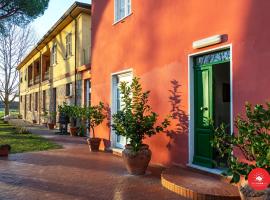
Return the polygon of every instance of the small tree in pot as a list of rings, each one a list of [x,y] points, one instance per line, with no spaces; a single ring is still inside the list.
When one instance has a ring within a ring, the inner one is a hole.
[[[48,123],[49,130],[50,128],[51,130],[54,129],[55,123],[56,123],[55,120],[56,116],[56,112],[50,112],[49,114]]]
[[[130,86],[125,82],[120,83],[120,89],[122,96],[121,98],[123,103],[122,107],[123,108],[113,115],[113,122],[112,127],[116,132],[116,134],[126,137],[129,142],[126,146],[122,154],[124,162],[128,171],[130,174],[139,175],[145,174],[145,172],[151,159],[152,154],[147,144],[143,144],[143,140],[146,136],[150,137],[155,134],[162,131],[170,124],[168,118],[165,118],[160,125],[156,125],[158,115],[153,111],[148,103],[148,99],[150,91],[143,92],[139,79],[134,77]]]
[[[91,151],[98,151],[99,149],[100,144],[101,140],[100,138],[95,137],[95,127],[96,127],[102,123],[106,116],[104,113],[104,105],[101,101],[99,104],[99,105],[87,107],[86,112],[86,118],[89,119],[89,124],[90,128],[92,131],[92,137],[88,138],[87,140],[89,147]]]
[[[231,177],[231,183],[240,183],[240,193],[242,199],[270,199],[270,189],[268,184],[268,190],[262,191],[256,191],[249,186],[245,180],[247,179],[250,172],[256,168],[262,168],[270,173],[270,101],[265,107],[262,105],[257,105],[253,107],[248,102],[246,105],[246,117],[238,116],[235,122],[235,126],[238,131],[236,134],[231,135],[227,133],[225,124],[223,124],[219,127],[214,129],[214,135],[212,143],[219,153],[220,157],[227,159],[228,168],[223,174]],[[241,153],[245,159],[243,161],[232,152],[236,150]]]
[[[48,121],[48,111],[46,110],[44,110],[41,115],[41,116],[43,119],[42,120],[42,124],[46,127],[47,127]]]
[[[81,111],[79,106],[71,105],[69,106],[67,106],[67,113],[70,119],[70,135],[72,136],[76,136],[77,134],[78,128],[76,126],[77,119],[80,115],[80,111]]]
[[[59,114],[59,118],[58,123],[59,121],[60,130],[61,134],[67,134],[67,128],[68,124],[70,121],[69,122],[69,117],[68,115],[70,106],[65,103],[67,102],[64,102],[63,105],[59,105],[58,108]]]

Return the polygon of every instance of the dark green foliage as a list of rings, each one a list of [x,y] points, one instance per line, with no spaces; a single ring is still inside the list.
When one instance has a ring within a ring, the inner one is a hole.
[[[147,136],[151,136],[157,133],[162,131],[170,124],[168,118],[164,119],[164,120],[160,125],[156,125],[158,115],[153,111],[148,103],[148,99],[150,91],[143,92],[141,85],[139,82],[139,78],[134,77],[130,86],[126,82],[122,82],[120,86],[120,90],[122,95],[122,100],[123,102],[122,109],[112,116],[113,122],[112,127],[116,132],[116,134],[124,136],[128,139],[130,144],[135,152],[136,152],[141,148],[143,139]]]
[[[95,136],[94,128],[103,122],[103,121],[106,117],[105,112],[104,105],[101,101],[97,106],[82,107],[74,105],[67,105],[66,103],[62,104],[64,105],[58,106],[58,111],[61,113],[65,113],[71,120],[72,125],[75,126],[75,122],[77,119],[81,121],[80,129],[80,133],[85,132],[86,126],[85,127],[86,121],[87,120],[89,120],[90,127],[92,131],[93,135],[94,138]]]
[[[243,117],[239,115],[235,121],[235,126],[238,131],[232,135],[227,134],[225,125],[223,124],[219,127],[215,129],[214,133],[215,132],[212,144],[218,151],[221,157],[228,156],[228,163],[229,167],[225,174],[225,175],[232,176],[231,182],[236,183],[240,181],[240,176],[245,176],[246,179],[251,170],[256,167],[264,168],[270,172],[270,101],[265,107],[262,105],[257,105],[253,107],[250,103],[246,103],[246,115],[247,116]],[[237,150],[236,149],[240,151],[248,162],[240,162],[238,158],[233,155],[233,150]]]
[[[86,118],[89,119],[90,128],[92,129],[93,136],[95,139],[95,135],[94,128],[96,127],[103,122],[103,121],[106,117],[105,112],[104,105],[101,101],[98,105],[94,106],[90,106],[86,108]]]
[[[0,30],[4,30],[8,24],[9,23],[13,23],[20,26],[25,25],[44,13],[48,6],[49,0],[0,0]]]

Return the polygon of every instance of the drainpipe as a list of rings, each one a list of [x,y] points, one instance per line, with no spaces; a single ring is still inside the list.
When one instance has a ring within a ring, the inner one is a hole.
[[[39,58],[40,64],[40,72],[39,77],[40,75],[39,88],[38,103],[39,107],[38,105],[38,121],[40,125],[41,122],[41,115],[40,117],[41,111],[40,99],[41,95],[41,90],[42,74],[42,56],[41,49],[40,51],[37,47],[35,48],[40,54],[40,60]],[[34,80],[33,78],[33,82],[34,84]]]
[[[75,62],[74,64],[75,70],[75,76],[74,91],[74,105],[77,105],[77,19],[75,18],[70,14],[69,15],[75,22],[75,37],[74,35],[75,39],[75,51],[74,56],[75,54],[75,60],[74,58]]]

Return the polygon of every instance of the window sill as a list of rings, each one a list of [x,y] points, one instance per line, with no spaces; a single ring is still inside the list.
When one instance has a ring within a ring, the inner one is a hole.
[[[125,19],[132,15],[134,13],[130,13],[130,14],[114,22],[112,25],[116,25],[116,24],[125,22]]]

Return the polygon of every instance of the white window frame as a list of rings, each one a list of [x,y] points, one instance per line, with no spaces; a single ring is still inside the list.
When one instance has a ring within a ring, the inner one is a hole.
[[[118,22],[122,20],[131,14],[132,4],[132,0],[118,0],[114,0],[114,21],[115,23]],[[120,6],[121,1],[125,2],[124,3],[124,14],[125,15],[121,16],[121,4]]]
[[[73,88],[71,87],[73,87],[72,83],[67,83],[66,86],[66,97],[71,97],[73,92],[72,90]],[[68,92],[69,90],[69,94]]]
[[[115,89],[117,87],[118,83],[117,78],[118,80],[118,76],[125,75],[130,75],[132,79],[134,77],[134,73],[132,68],[129,68],[129,69],[121,71],[116,72],[111,74],[111,120],[114,113],[115,114],[117,111],[117,100],[116,102],[117,97],[117,93]],[[121,145],[117,144],[117,137],[114,130],[113,130],[111,126],[110,134],[111,132],[110,136],[111,140],[112,148],[124,148],[124,146],[119,146]]]
[[[72,33],[68,33],[66,36],[66,57],[68,57],[72,55]]]

